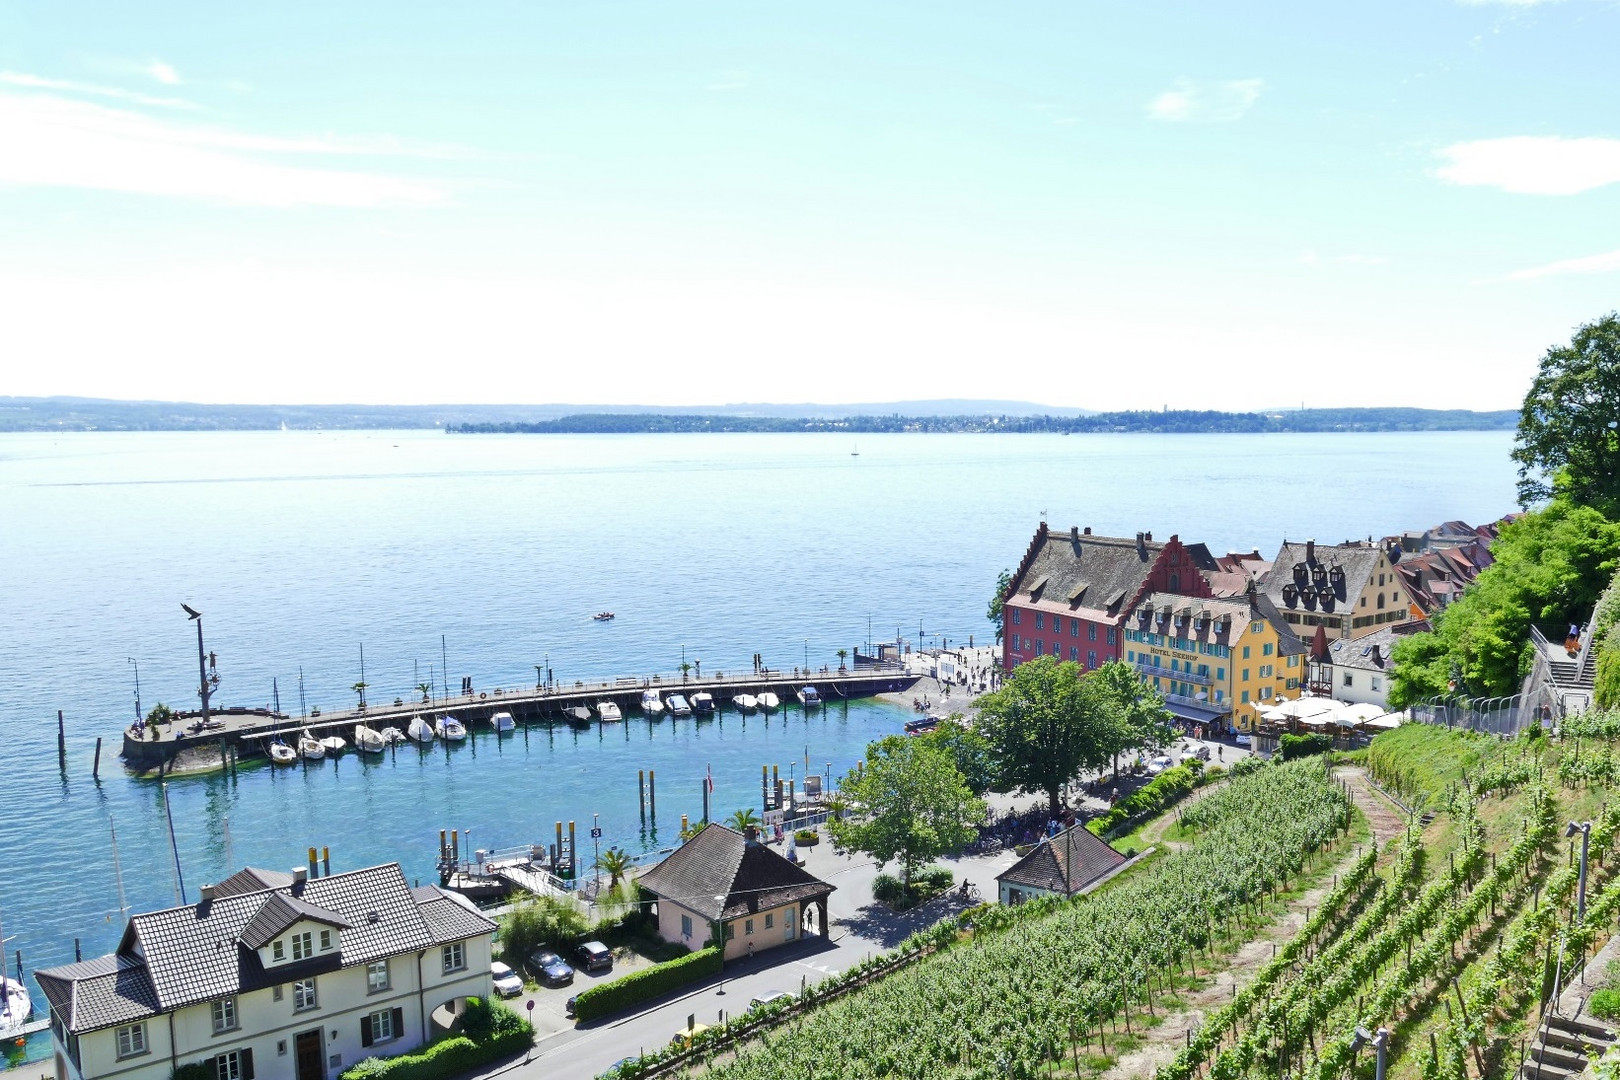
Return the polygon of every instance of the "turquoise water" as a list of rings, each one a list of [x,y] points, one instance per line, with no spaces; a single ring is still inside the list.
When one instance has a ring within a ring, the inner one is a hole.
[[[1513,507],[1509,433],[1256,436],[863,436],[858,458],[839,436],[485,436],[360,432],[291,433],[0,435],[0,716],[7,813],[0,815],[0,916],[29,970],[72,959],[75,936],[88,956],[111,948],[121,927],[107,825],[116,821],[128,903],[139,909],[172,904],[175,892],[158,785],[126,776],[114,759],[121,727],[134,715],[134,657],[144,706],[195,703],[195,639],[179,603],[202,610],[208,647],[219,654],[220,704],[266,705],[278,679],[282,707],[297,711],[300,666],[309,706],[350,704],[363,644],[372,700],[402,696],[447,654],[452,685],[471,675],[477,689],[532,684],[537,663],[564,679],[676,670],[684,654],[710,672],[746,669],[755,651],[773,666],[836,664],[835,649],[893,635],[985,639],[984,607],[997,571],[1017,563],[1040,517],[1117,534],[1145,529],[1227,548],[1274,550],[1283,536],[1330,541],[1428,526],[1446,519],[1490,520]],[[589,733],[537,730],[363,764],[353,756],[315,768],[174,781],[169,788],[188,893],[244,863],[290,868],[311,844],[331,846],[335,869],[398,859],[411,877],[431,878],[439,828],[472,828],[475,846],[502,848],[549,838],[554,820],[601,818],[605,843],[640,849],[671,844],[682,813],[700,813],[699,778],[713,766],[716,816],[757,801],[760,765],[843,771],[871,738],[900,730],[903,712],[867,701],[810,716],[627,724]],[[647,767],[659,774],[657,832],[637,816],[635,771]],[[66,714],[69,770],[57,770],[55,710]],[[89,775],[96,736],[107,738],[99,785]],[[606,625],[588,618],[604,608],[619,616]]]

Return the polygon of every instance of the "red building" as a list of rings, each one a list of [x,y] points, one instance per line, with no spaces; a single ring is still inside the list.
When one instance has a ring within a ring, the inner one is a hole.
[[[1053,532],[1042,522],[1004,598],[1003,665],[1007,669],[1045,654],[1075,661],[1088,671],[1121,656],[1122,625],[1130,611],[1146,596],[1156,591],[1203,599],[1212,596],[1208,575],[1218,570],[1215,559],[1203,544],[1183,545],[1174,534],[1166,542],[1154,542],[1151,533],[1138,533],[1134,539],[1097,536],[1073,526],[1067,533]]]

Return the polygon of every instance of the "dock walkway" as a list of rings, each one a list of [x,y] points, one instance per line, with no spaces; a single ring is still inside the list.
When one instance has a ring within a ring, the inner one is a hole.
[[[717,710],[729,707],[736,696],[777,693],[783,709],[798,708],[797,692],[806,685],[818,688],[824,707],[835,706],[839,701],[905,691],[919,678],[898,665],[823,672],[767,672],[702,677],[628,677],[521,688],[503,688],[423,701],[396,699],[391,703],[297,717],[255,709],[220,709],[212,711],[207,729],[198,731],[198,714],[178,714],[175,722],[137,732],[134,726],[125,729],[122,754],[126,764],[135,769],[157,768],[184,750],[200,747],[234,748],[240,756],[263,754],[266,744],[279,735],[290,739],[306,729],[318,738],[333,734],[350,741],[355,725],[363,723],[375,729],[391,727],[404,731],[414,716],[434,717],[451,712],[470,727],[487,723],[496,712],[507,712],[520,724],[568,722],[564,710],[578,705],[591,709],[601,701],[614,701],[627,717],[638,712],[643,691],[657,689],[665,699],[676,692],[689,698],[700,691],[713,695]],[[704,714],[689,718],[704,722]]]

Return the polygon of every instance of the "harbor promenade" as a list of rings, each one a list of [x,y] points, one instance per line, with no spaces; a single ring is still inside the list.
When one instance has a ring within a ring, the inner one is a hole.
[[[171,723],[124,729],[122,755],[126,766],[139,771],[163,768],[183,751],[218,752],[223,763],[232,757],[261,756],[271,741],[307,730],[317,738],[332,734],[350,740],[355,726],[362,723],[377,730],[392,727],[403,731],[417,714],[429,719],[449,713],[473,728],[488,723],[493,714],[506,712],[519,724],[573,723],[565,710],[581,706],[592,711],[591,725],[597,724],[595,705],[608,700],[616,704],[627,718],[639,714],[643,692],[656,689],[666,700],[672,693],[690,697],[702,691],[713,696],[716,711],[733,709],[734,697],[776,693],[784,710],[799,709],[798,692],[808,685],[816,688],[825,707],[835,707],[840,701],[907,691],[918,679],[901,666],[864,666],[852,669],[809,672],[795,669],[705,676],[634,676],[523,687],[500,687],[426,700],[394,699],[389,703],[299,716],[258,709],[215,709],[204,726],[199,713],[179,713]],[[690,718],[702,722],[706,715],[698,714]]]

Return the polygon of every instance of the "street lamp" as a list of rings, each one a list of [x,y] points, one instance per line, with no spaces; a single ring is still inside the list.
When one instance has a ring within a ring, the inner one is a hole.
[[[134,657],[127,658],[128,662],[134,666],[135,687],[134,694],[136,717],[137,722],[143,719],[141,707],[139,679],[138,662]]]
[[[1586,890],[1589,844],[1592,827],[1592,821],[1580,823],[1570,821],[1566,829],[1566,838],[1572,838],[1578,830],[1582,838],[1578,885],[1577,914],[1577,922],[1584,925],[1585,896]]]

